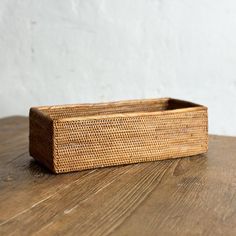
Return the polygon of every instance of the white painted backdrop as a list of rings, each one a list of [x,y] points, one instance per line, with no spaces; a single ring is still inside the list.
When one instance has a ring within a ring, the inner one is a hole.
[[[0,0],[0,117],[18,114],[27,115],[30,106],[84,102],[93,102],[137,98],[172,97],[190,100],[207,105],[209,109],[210,133],[236,135],[236,1],[230,0],[120,0]]]

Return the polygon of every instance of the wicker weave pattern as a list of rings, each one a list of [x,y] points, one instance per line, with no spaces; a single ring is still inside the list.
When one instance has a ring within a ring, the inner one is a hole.
[[[207,108],[194,104],[171,99],[147,100],[146,101],[154,105],[145,106],[145,100],[141,104],[137,101],[127,107],[127,103],[122,109],[122,103],[119,103],[120,107],[114,105],[113,109],[108,103],[109,109],[102,110],[95,106],[82,107],[78,105],[74,107],[46,109],[31,109],[31,116],[36,112],[42,113],[52,121],[53,127],[53,133],[49,139],[53,139],[53,154],[46,157],[47,161],[41,161],[56,173],[81,170],[107,166],[159,160],[189,156],[206,152],[208,147],[208,127]],[[45,159],[45,156],[39,156],[32,152],[32,154],[37,160]],[[32,127],[31,136],[33,140],[34,127]],[[89,116],[86,115],[86,109],[88,110]],[[176,110],[174,103],[176,101]],[[48,163],[52,163],[51,167]]]

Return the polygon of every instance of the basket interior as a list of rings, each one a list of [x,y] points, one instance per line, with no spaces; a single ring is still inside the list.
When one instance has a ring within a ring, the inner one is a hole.
[[[163,99],[143,100],[139,100],[119,102],[104,103],[92,104],[81,104],[75,105],[55,106],[43,107],[39,109],[44,113],[48,115],[54,119],[66,118],[77,117],[90,116],[118,114],[128,113],[147,112],[152,112],[177,109],[195,107],[199,105],[184,101],[173,99],[165,98]]]

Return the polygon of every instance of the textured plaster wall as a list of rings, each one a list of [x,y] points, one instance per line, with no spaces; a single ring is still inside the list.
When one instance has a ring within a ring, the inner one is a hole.
[[[103,101],[124,99],[162,97],[166,96],[187,99],[209,106],[210,133],[236,135],[236,1],[230,0],[126,0],[0,0],[0,117],[16,114],[27,115],[30,106],[53,104]]]

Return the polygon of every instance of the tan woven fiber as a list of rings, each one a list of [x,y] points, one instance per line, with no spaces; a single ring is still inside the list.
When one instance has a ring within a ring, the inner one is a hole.
[[[42,163],[55,173],[67,172],[109,166],[159,160],[190,156],[207,152],[208,146],[208,124],[207,107],[188,102],[169,98],[163,98],[161,99],[153,99],[135,100],[106,103],[51,106],[36,107],[30,109],[30,155]]]

